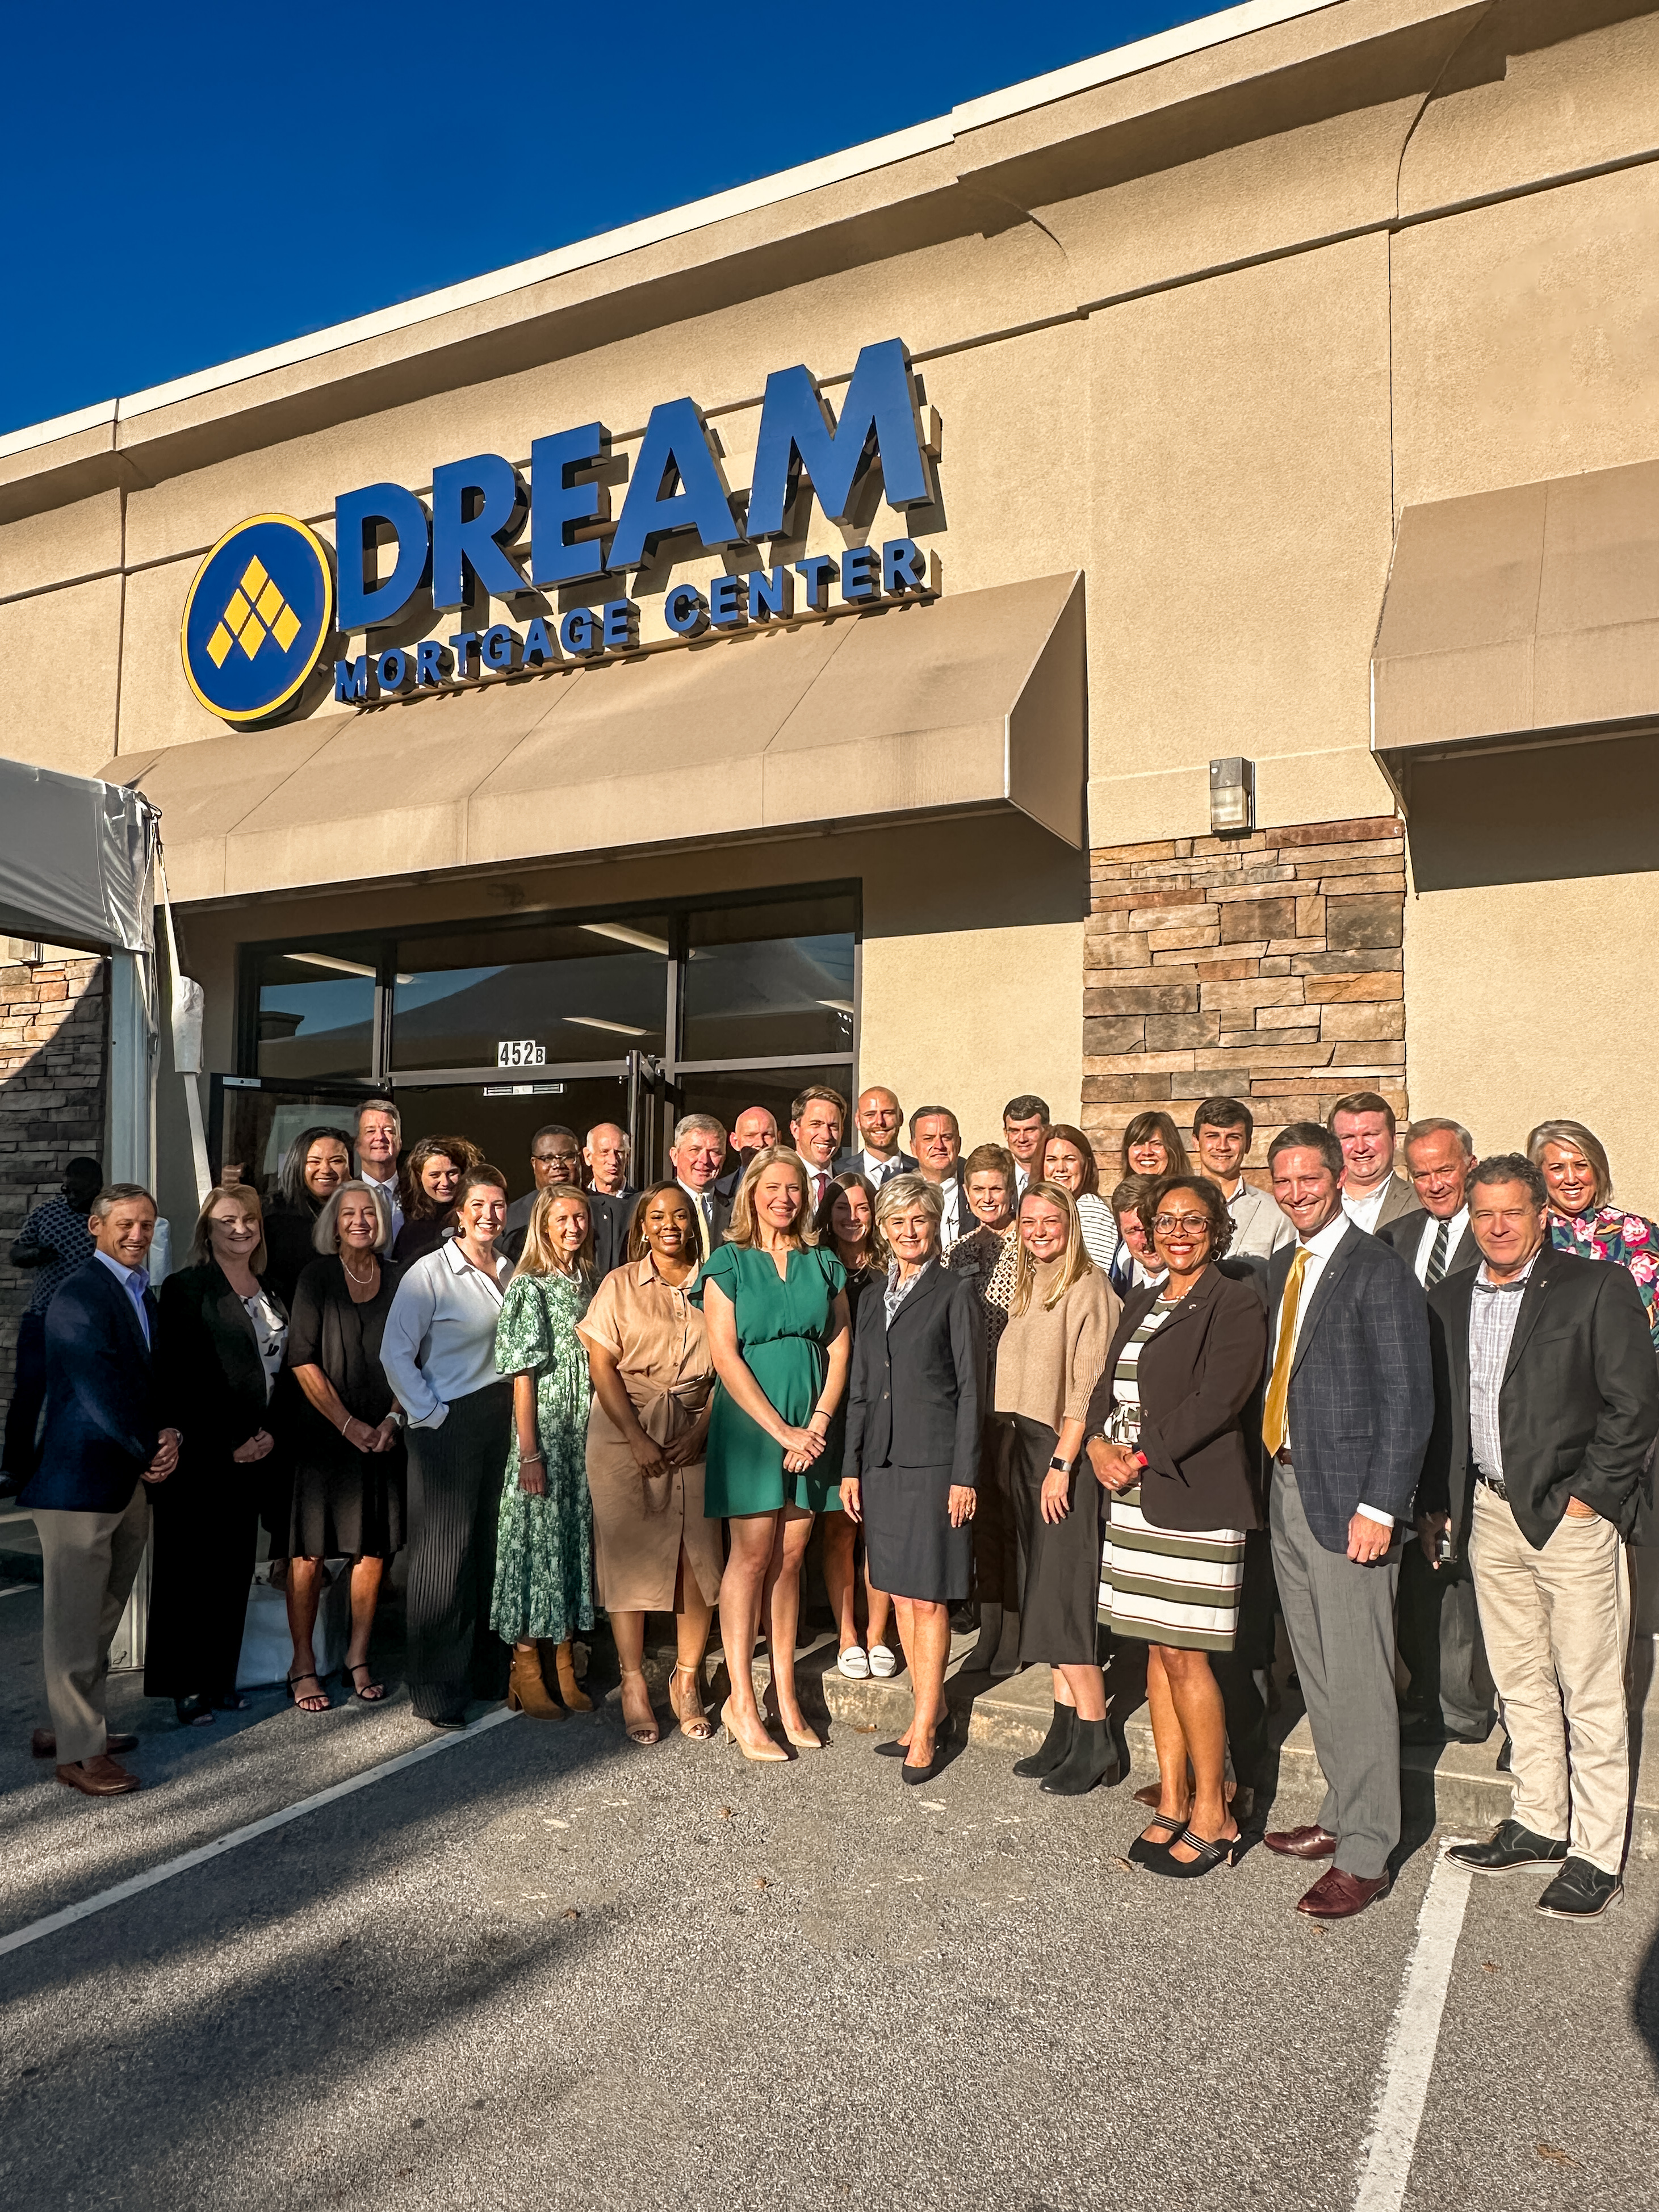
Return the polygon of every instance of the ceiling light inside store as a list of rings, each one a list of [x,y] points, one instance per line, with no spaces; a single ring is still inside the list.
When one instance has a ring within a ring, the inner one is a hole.
[[[850,1018],[856,1012],[851,1000],[825,998],[817,1001],[820,1006],[843,1014]]]
[[[563,1018],[568,1024],[617,1034],[631,1037],[642,1037],[651,1033],[647,1028],[594,1017],[573,1016]]]
[[[376,980],[376,970],[373,966],[337,957],[309,952],[289,952],[283,957],[299,963],[373,981]],[[407,986],[416,980],[412,974],[398,973],[394,979],[397,984]]]
[[[584,932],[612,939],[665,957],[671,950],[667,940],[623,924],[587,924],[579,926]]]

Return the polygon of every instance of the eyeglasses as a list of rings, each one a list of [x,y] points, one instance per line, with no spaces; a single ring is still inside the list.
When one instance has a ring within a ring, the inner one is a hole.
[[[532,1160],[538,1164],[574,1166],[577,1156],[573,1152],[539,1152],[532,1154]]]
[[[1210,1224],[1208,1217],[1201,1214],[1190,1213],[1180,1215],[1161,1214],[1155,1217],[1152,1226],[1156,1234],[1167,1235],[1183,1231],[1196,1233],[1208,1231]]]

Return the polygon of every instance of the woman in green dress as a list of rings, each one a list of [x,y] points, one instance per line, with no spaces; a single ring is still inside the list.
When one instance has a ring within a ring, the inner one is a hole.
[[[590,1210],[584,1193],[569,1184],[555,1184],[537,1196],[518,1268],[503,1297],[495,1339],[495,1365],[513,1380],[514,1427],[501,1501],[491,1625],[514,1647],[508,1705],[537,1718],[562,1719],[567,1709],[591,1710],[591,1701],[575,1685],[570,1639],[594,1625],[592,1512],[586,1469],[586,1437],[591,1395],[586,1351],[576,1330],[592,1297],[593,1249]],[[554,1642],[562,1705],[554,1700],[544,1682],[539,1644]]]
[[[773,1694],[787,1738],[799,1749],[823,1747],[799,1711],[793,1668],[801,1564],[816,1513],[840,1510],[839,1471],[825,1443],[846,1389],[850,1342],[844,1267],[819,1242],[811,1220],[806,1166],[794,1151],[775,1146],[761,1152],[749,1164],[733,1202],[726,1241],[706,1260],[693,1297],[702,1306],[716,1376],[708,1439],[705,1514],[729,1520],[730,1552],[719,1596],[721,1635],[732,1688],[720,1718],[748,1759],[784,1759],[788,1754],[769,1736],[756,1700],[750,1668],[762,1605],[766,1607]]]

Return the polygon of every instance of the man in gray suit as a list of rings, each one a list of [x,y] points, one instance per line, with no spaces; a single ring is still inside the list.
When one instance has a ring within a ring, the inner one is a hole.
[[[1268,1270],[1271,1360],[1262,1415],[1272,1546],[1278,1588],[1327,1791],[1316,1823],[1266,1835],[1270,1850],[1306,1861],[1334,1860],[1297,1908],[1317,1919],[1349,1918],[1387,1891],[1400,1830],[1399,1731],[1394,1676],[1394,1616],[1401,1527],[1409,1518],[1432,1420],[1434,1402],[1428,1318],[1422,1293],[1397,1253],[1358,1227],[1344,1212],[1342,1149],[1331,1132],[1309,1122],[1289,1124],[1269,1148],[1274,1197],[1296,1229],[1297,1243],[1276,1254]]]
[[[724,1241],[731,1214],[731,1201],[720,1195],[715,1186],[727,1148],[724,1125],[712,1115],[693,1113],[682,1117],[675,1127],[668,1155],[669,1168],[691,1201],[699,1231],[701,1258],[705,1259]]]
[[[1231,1097],[1212,1097],[1201,1101],[1194,1115],[1193,1133],[1199,1161],[1204,1173],[1218,1184],[1227,1204],[1234,1231],[1227,1255],[1264,1270],[1275,1251],[1295,1242],[1295,1231],[1270,1194],[1247,1182],[1241,1170],[1254,1139],[1254,1118],[1247,1106]]]
[[[1419,1515],[1416,1542],[1407,1542],[1401,1565],[1397,1617],[1398,1649],[1412,1680],[1401,1724],[1401,1743],[1431,1747],[1450,1740],[1485,1742],[1492,1729],[1493,1691],[1482,1638],[1473,1580],[1465,1561],[1437,1562],[1438,1522],[1431,1516]],[[1406,1131],[1402,1147],[1407,1175],[1419,1203],[1377,1231],[1378,1237],[1400,1254],[1427,1294],[1446,1276],[1479,1264],[1480,1255],[1469,1227],[1466,1188],[1474,1159],[1472,1136],[1460,1123],[1433,1116],[1415,1121]]]
[[[1389,1101],[1374,1091],[1360,1091],[1340,1097],[1328,1110],[1328,1127],[1340,1145],[1345,1167],[1342,1204],[1348,1217],[1370,1235],[1413,1207],[1415,1202],[1409,1184],[1394,1170],[1397,1120]]]

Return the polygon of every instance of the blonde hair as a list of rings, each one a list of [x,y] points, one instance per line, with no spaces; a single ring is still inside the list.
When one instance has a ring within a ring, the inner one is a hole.
[[[1080,1218],[1073,1195],[1060,1186],[1046,1181],[1031,1182],[1021,1198],[1021,1207],[1032,1198],[1042,1198],[1066,1214],[1068,1238],[1054,1284],[1043,1301],[1045,1310],[1053,1310],[1078,1280],[1093,1271],[1093,1262],[1084,1243]],[[1015,1246],[1015,1279],[1009,1308],[1011,1316],[1023,1316],[1030,1307],[1036,1286],[1036,1268],[1023,1236],[1018,1236]]]
[[[889,1179],[877,1194],[872,1217],[872,1241],[877,1255],[886,1264],[895,1256],[885,1232],[885,1221],[892,1212],[921,1204],[930,1215],[934,1229],[934,1253],[939,1250],[944,1202],[939,1188],[927,1182],[919,1172],[907,1171]]]
[[[1591,1208],[1598,1208],[1611,1202],[1613,1194],[1609,1160],[1603,1145],[1585,1125],[1573,1120],[1554,1119],[1538,1124],[1530,1133],[1527,1140],[1527,1155],[1534,1165],[1541,1167],[1541,1153],[1546,1145],[1554,1143],[1577,1150],[1589,1162],[1595,1177]]]
[[[726,1242],[740,1248],[756,1249],[758,1243],[753,1194],[761,1175],[779,1164],[792,1170],[798,1182],[801,1202],[789,1237],[797,1249],[817,1247],[820,1234],[812,1219],[810,1179],[805,1163],[795,1150],[780,1144],[760,1151],[748,1164],[734,1196]]]
[[[564,1198],[580,1201],[588,1223],[584,1242],[576,1257],[574,1273],[582,1282],[592,1279],[595,1270],[592,1206],[586,1194],[572,1183],[556,1183],[538,1193],[532,1206],[522,1250],[514,1272],[515,1276],[565,1275],[569,1273],[550,1240],[550,1215],[555,1202]]]
[[[256,1276],[263,1272],[267,1260],[267,1249],[263,1231],[263,1206],[258,1192],[252,1185],[216,1185],[209,1191],[198,1211],[189,1255],[191,1264],[204,1264],[216,1261],[209,1221],[216,1205],[228,1199],[260,1225],[261,1236],[248,1261],[251,1270]]]

